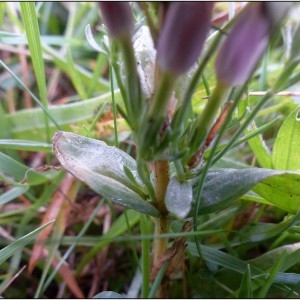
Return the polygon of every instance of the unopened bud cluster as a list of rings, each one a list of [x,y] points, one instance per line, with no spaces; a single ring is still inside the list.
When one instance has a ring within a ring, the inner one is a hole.
[[[138,93],[132,93],[126,108],[130,111],[130,105],[140,108],[132,111],[137,113],[141,112],[141,122],[136,130],[137,144],[141,156],[148,160],[154,157],[156,150],[159,146],[163,128],[166,128],[166,121],[168,117],[168,107],[176,81],[179,77],[190,70],[199,59],[211,27],[214,4],[213,2],[171,2],[165,7],[156,45],[156,65],[157,75],[154,94],[150,102],[144,101],[146,109],[140,109],[143,102],[136,104],[135,96]],[[274,2],[267,3],[261,2],[248,3],[238,15],[228,30],[222,31],[223,41],[217,53],[215,64],[215,70],[217,83],[215,89],[219,89],[209,101],[216,103],[208,103],[207,108],[203,111],[206,115],[199,116],[194,125],[193,140],[199,135],[204,139],[224,100],[228,89],[235,86],[245,84],[251,76],[267,47],[272,33],[279,26],[291,7],[291,2],[278,3]],[[101,2],[99,5],[103,21],[108,29],[109,34],[114,38],[121,40],[124,36],[131,36],[133,28],[133,19],[130,5],[125,2]],[[193,148],[201,145],[199,141]],[[164,143],[165,149],[169,143]],[[131,88],[135,85],[131,81]],[[137,67],[132,65],[132,69]]]

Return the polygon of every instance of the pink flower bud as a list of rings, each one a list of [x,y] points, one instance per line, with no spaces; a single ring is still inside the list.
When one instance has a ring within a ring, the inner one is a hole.
[[[232,28],[232,29],[225,41],[222,45],[217,57],[215,66],[216,70],[216,74],[219,81],[226,85],[239,85],[245,83],[268,45],[269,37],[269,24],[264,14],[261,3],[257,3],[253,4],[250,4],[241,12]]]
[[[112,37],[118,38],[122,37],[131,33],[133,29],[133,21],[132,12],[129,3],[125,2],[98,2],[99,5],[103,21]]]
[[[267,47],[271,31],[278,25],[286,15],[291,4],[281,3],[266,3],[260,2],[248,4],[246,8],[241,12],[227,37],[221,47],[217,57],[215,66],[217,78],[221,83],[230,86],[240,85],[245,83],[249,78],[254,69]]]
[[[210,24],[214,2],[171,2],[166,14],[166,17],[162,28],[158,38],[157,51],[157,60],[158,64],[163,71],[179,75],[188,71],[197,60],[201,52],[205,40],[210,28]]]

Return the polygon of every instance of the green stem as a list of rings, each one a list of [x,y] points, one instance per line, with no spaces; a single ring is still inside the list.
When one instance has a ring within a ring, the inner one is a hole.
[[[142,111],[142,107],[146,104],[142,102],[142,97],[140,83],[137,71],[136,61],[133,48],[132,43],[130,36],[127,37],[122,39],[120,44],[124,56],[125,72],[125,78],[127,86],[127,100],[126,98],[127,103],[126,107],[128,108],[128,112],[127,112],[130,122],[133,126],[133,129],[138,128],[140,121]]]
[[[119,145],[118,136],[117,119],[117,112],[114,93],[114,87],[113,68],[110,64],[109,71],[110,82],[111,88],[112,102],[114,121],[114,128],[115,146],[118,147]]]
[[[162,73],[160,79],[156,92],[152,101],[150,105],[148,113],[145,119],[141,125],[139,134],[138,139],[139,150],[143,158],[150,160],[155,153],[151,153],[151,149],[156,149],[160,137],[162,126],[166,119],[167,115],[167,109],[170,98],[172,91],[176,79],[173,74],[166,73]]]
[[[167,186],[169,182],[170,175],[169,170],[169,162],[167,161],[156,161],[154,162],[155,174],[155,194],[156,200],[155,204],[157,208],[160,212],[162,216],[166,216],[168,213],[168,211],[165,205],[165,197]]]
[[[165,116],[167,108],[176,78],[173,74],[167,73],[162,73],[160,79],[158,88],[150,107],[149,112],[149,117],[155,119],[156,116]]]
[[[193,153],[199,149],[203,144],[212,126],[216,116],[225,99],[225,95],[228,89],[228,87],[217,82],[217,85],[213,92],[212,96],[207,103],[204,109],[197,119],[194,126],[192,136],[191,134],[190,142],[191,148]]]

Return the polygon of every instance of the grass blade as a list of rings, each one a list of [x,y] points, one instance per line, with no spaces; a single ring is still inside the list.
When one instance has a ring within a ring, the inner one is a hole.
[[[21,12],[24,24],[28,42],[29,49],[31,54],[32,63],[36,78],[40,97],[43,104],[46,108],[48,106],[47,95],[47,89],[45,71],[44,63],[41,44],[39,27],[34,2],[20,2]],[[49,120],[45,115],[45,124],[47,136],[47,141],[50,141],[49,124]]]
[[[286,252],[283,252],[282,256],[281,256],[276,264],[275,264],[266,280],[265,284],[264,284],[259,292],[258,297],[259,298],[265,298],[269,289],[271,286],[280,269],[284,262],[286,256]]]
[[[10,257],[17,251],[18,251],[23,247],[29,243],[43,230],[49,225],[55,221],[50,221],[44,225],[34,230],[26,235],[15,241],[9,245],[4,248],[0,250],[0,265],[4,262]]]

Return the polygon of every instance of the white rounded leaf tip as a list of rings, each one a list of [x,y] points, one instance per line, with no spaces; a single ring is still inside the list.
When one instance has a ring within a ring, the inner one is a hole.
[[[184,182],[182,183],[177,180],[176,177],[172,177],[168,185],[166,193],[165,202],[167,208],[169,212],[173,214],[177,217],[182,219],[186,217],[190,211],[192,203],[193,197],[193,193],[192,186],[190,182]]]

